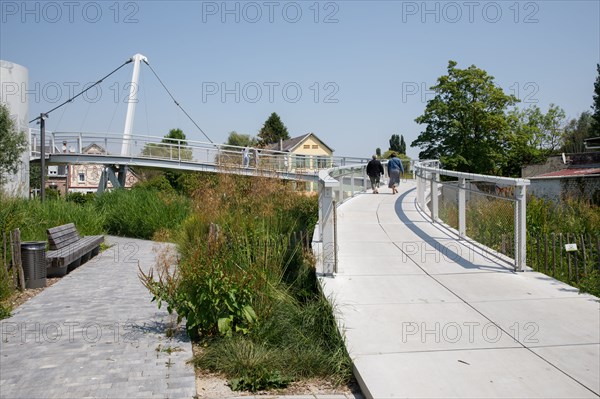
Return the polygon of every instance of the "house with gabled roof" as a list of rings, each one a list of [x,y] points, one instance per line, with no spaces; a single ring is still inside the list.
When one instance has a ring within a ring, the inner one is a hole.
[[[289,171],[305,173],[313,171],[315,172],[321,169],[332,167],[332,158],[334,150],[312,132],[310,133],[267,145],[265,149],[284,152],[290,154],[285,157],[285,163]],[[314,188],[313,183],[307,183],[306,189],[311,192]]]
[[[312,132],[307,134],[267,145],[266,149],[285,152],[289,153],[291,162],[289,164],[289,169],[295,169],[316,170],[325,168],[331,166],[331,160],[334,150]]]

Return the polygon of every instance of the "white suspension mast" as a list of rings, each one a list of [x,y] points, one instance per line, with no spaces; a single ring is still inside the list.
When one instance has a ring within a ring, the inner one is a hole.
[[[135,113],[135,111],[138,100],[137,96],[139,87],[139,82],[140,64],[142,61],[148,63],[148,61],[146,57],[138,53],[134,55],[131,59],[134,63],[133,68],[133,72],[128,100],[128,104],[123,137],[121,155],[125,156],[129,155],[129,146],[133,128],[133,124]]]

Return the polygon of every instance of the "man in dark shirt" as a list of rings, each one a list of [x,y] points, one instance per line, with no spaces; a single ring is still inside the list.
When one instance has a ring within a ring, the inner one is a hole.
[[[381,163],[374,154],[371,161],[367,164],[366,171],[369,177],[373,192],[374,193],[378,193],[378,189],[380,180],[380,176],[384,174],[384,169]]]

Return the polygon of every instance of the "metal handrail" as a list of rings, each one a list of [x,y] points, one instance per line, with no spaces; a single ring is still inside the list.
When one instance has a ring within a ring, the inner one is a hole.
[[[458,228],[457,233],[460,239],[467,238],[466,231],[466,192],[472,191],[467,187],[467,182],[478,181],[489,182],[514,187],[514,199],[510,199],[494,196],[501,199],[515,202],[514,211],[514,234],[515,238],[514,259],[515,270],[522,271],[526,264],[526,188],[530,183],[529,179],[503,177],[452,171],[440,168],[438,160],[428,160],[424,161],[416,161],[412,164],[417,183],[417,204],[424,213],[429,214],[432,223],[439,223],[438,206],[438,199],[441,187],[440,176],[454,177],[458,179]]]
[[[124,138],[121,133],[95,132],[46,132],[47,142],[44,144],[50,154],[65,153],[82,154],[85,146],[94,143],[104,148],[104,153],[96,155],[101,156],[111,155],[155,159],[165,159],[181,162],[193,162],[213,165],[230,164],[242,164],[242,153],[245,147],[226,144],[218,144],[193,140],[167,139],[171,142],[163,142],[164,137],[134,134]],[[302,170],[306,173],[313,174],[322,169],[334,166],[341,166],[351,163],[367,163],[367,158],[314,155],[303,155],[277,150],[257,148],[251,152],[253,168],[267,169],[272,171],[287,172],[298,170]],[[30,129],[30,155],[32,159],[40,156],[38,135],[35,129]],[[127,154],[120,154],[122,144],[127,141]]]

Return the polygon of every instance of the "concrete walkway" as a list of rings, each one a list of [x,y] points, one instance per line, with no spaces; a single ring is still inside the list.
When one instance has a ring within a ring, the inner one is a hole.
[[[578,290],[542,274],[534,272],[514,273],[511,266],[465,242],[459,242],[446,230],[428,222],[416,208],[414,183],[403,182],[398,196],[385,189],[379,194],[363,194],[341,205],[338,210],[339,273],[335,277],[320,279],[326,294],[336,303],[338,320],[344,332],[363,394],[369,398],[438,397],[483,398],[597,398],[600,393],[600,305],[596,297],[578,294]]]
[[[107,242],[113,246],[66,276],[57,283],[18,308],[12,317],[1,321],[0,366],[0,398],[191,398],[196,395],[194,369],[185,362],[192,357],[191,344],[180,330],[170,339],[165,334],[172,321],[164,307],[160,311],[137,277],[139,266],[146,271],[155,264],[154,242],[140,240],[108,237]]]

